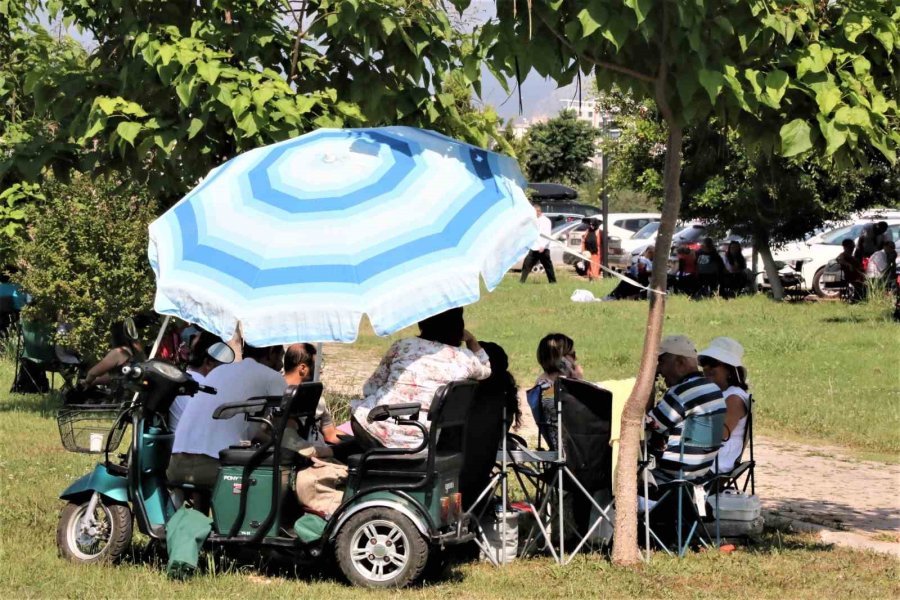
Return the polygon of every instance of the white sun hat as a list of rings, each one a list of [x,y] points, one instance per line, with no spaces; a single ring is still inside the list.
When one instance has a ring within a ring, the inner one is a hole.
[[[741,344],[732,338],[726,337],[717,337],[711,341],[708,347],[699,353],[700,357],[708,357],[729,365],[736,367],[743,367],[742,358],[744,354],[744,350]]]

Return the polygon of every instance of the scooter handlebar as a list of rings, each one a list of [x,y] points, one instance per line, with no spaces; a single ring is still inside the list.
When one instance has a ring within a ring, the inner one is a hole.
[[[217,395],[217,389],[212,387],[200,384],[199,386],[198,384],[198,391],[213,395]]]

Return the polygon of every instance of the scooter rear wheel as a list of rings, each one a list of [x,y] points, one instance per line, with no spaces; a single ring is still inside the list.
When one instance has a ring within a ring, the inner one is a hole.
[[[417,580],[424,570],[429,554],[428,544],[410,519],[396,510],[384,507],[373,507],[361,511],[349,519],[338,532],[335,549],[338,562],[343,573],[353,584],[371,588],[394,588],[403,587]]]
[[[81,523],[89,504],[89,498],[80,503],[69,502],[61,512],[56,537],[59,555],[64,558],[73,562],[87,563],[112,562],[122,556],[130,544],[132,536],[132,515],[129,507],[119,504],[105,504],[101,501],[97,502],[94,514],[94,523],[86,531]]]

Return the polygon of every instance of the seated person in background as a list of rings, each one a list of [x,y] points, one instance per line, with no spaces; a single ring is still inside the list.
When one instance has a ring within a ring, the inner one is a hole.
[[[839,265],[840,265],[844,281],[850,285],[852,297],[855,299],[860,299],[863,292],[863,286],[861,285],[865,279],[865,274],[861,262],[854,253],[855,243],[852,239],[848,238],[842,241],[842,245],[843,251],[835,258]]]
[[[699,363],[706,379],[716,384],[722,392],[726,403],[725,429],[723,437],[723,443],[719,451],[713,468],[719,473],[727,473],[732,470],[742,454],[750,399],[747,382],[746,369],[742,364],[743,348],[736,340],[726,337],[718,337],[713,339],[708,348],[699,353]]]
[[[719,448],[709,448],[702,452],[693,451],[682,459],[680,444],[685,421],[689,416],[722,413],[726,412],[726,402],[719,387],[702,376],[698,370],[698,354],[692,341],[683,335],[673,335],[663,339],[658,352],[657,372],[663,377],[668,388],[660,402],[646,414],[647,426],[654,435],[667,437],[655,469],[650,472],[656,484],[667,482],[680,477],[683,470],[685,479],[692,480],[702,477],[710,471]]]
[[[646,250],[640,255],[634,258],[631,266],[628,271],[628,275],[642,285],[647,286],[649,282],[655,250],[653,246],[648,246]],[[603,298],[603,300],[639,299],[643,291],[641,288],[621,279],[617,286],[610,294]]]
[[[722,295],[734,295],[748,286],[748,284],[746,260],[742,253],[742,248],[740,243],[736,241],[731,241],[725,253],[722,257],[724,265],[724,269],[721,288]]]
[[[286,349],[284,357],[284,379],[288,385],[295,385],[313,380],[315,361],[317,351],[314,345],[307,343],[297,343],[291,345]],[[322,438],[328,444],[340,443],[332,415],[328,410],[325,401],[322,397],[316,410],[316,417],[317,427],[311,430],[311,435],[316,439]]]
[[[216,480],[219,463],[219,452],[248,438],[247,423],[244,416],[240,415],[227,419],[212,419],[213,413],[220,405],[244,401],[255,396],[281,396],[287,387],[281,372],[284,351],[280,345],[260,348],[244,345],[242,361],[219,366],[207,376],[206,385],[217,389],[216,395],[199,392],[185,406],[175,433],[171,459],[167,471],[167,478],[174,483],[190,483],[199,487],[212,488]],[[201,510],[206,508],[203,497],[195,495],[195,501]]]
[[[522,414],[518,399],[518,386],[513,376],[509,371],[509,361],[505,350],[498,344],[492,342],[480,341],[481,346],[490,359],[491,375],[479,384],[479,394],[498,395],[504,397],[508,422],[516,428],[520,427]]]
[[[583,379],[584,375],[582,367],[578,362],[573,339],[561,333],[551,333],[541,339],[536,352],[537,360],[544,372],[536,379],[536,386],[541,387],[541,411],[543,415],[543,423],[538,423],[550,443],[555,446],[557,431],[555,427],[556,421],[556,409],[554,393],[554,384],[557,378],[561,376],[572,379]]]
[[[205,385],[207,375],[214,369],[223,364],[208,352],[214,344],[222,342],[220,338],[209,332],[203,331],[190,338],[190,354],[187,362],[188,366],[186,372],[201,385]],[[169,426],[171,431],[175,431],[179,420],[187,404],[191,401],[192,397],[183,395],[175,398],[169,412]]]
[[[711,295],[718,292],[722,277],[725,269],[723,259],[719,254],[711,237],[706,237],[703,241],[700,249],[697,253],[697,269],[699,288],[698,292],[702,295]]]
[[[866,266],[866,276],[869,282],[880,282],[878,283],[890,289],[896,284],[896,260],[897,256],[895,244],[890,240],[884,241],[881,248],[870,256]]]
[[[110,382],[110,377],[118,369],[127,363],[134,360],[140,361],[145,359],[143,346],[140,341],[129,336],[122,320],[113,324],[110,331],[111,348],[104,358],[88,371],[84,379],[78,382],[79,387],[83,389],[91,386],[104,384]]]
[[[677,265],[674,277],[673,287],[677,292],[691,295],[695,293],[697,289],[697,260],[696,256],[692,250],[685,246],[679,246],[676,251]]]
[[[399,340],[392,345],[376,370],[363,386],[364,399],[351,402],[351,424],[358,443],[364,447],[416,448],[421,444],[421,432],[415,427],[398,425],[389,421],[366,422],[369,411],[380,404],[418,403],[422,406],[419,421],[427,427],[427,413],[437,389],[449,382],[466,379],[483,380],[491,375],[489,358],[474,336],[465,329],[463,308],[454,308],[419,322],[420,336]],[[458,347],[465,342],[466,348]]]

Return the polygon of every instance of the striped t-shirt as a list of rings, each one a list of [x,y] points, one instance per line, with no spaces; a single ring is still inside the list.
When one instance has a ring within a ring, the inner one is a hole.
[[[648,414],[650,421],[650,427],[660,434],[668,434],[666,448],[653,473],[658,483],[679,478],[682,471],[684,479],[691,480],[699,478],[707,474],[711,469],[719,448],[706,448],[686,447],[682,458],[681,437],[686,417],[697,415],[707,415],[724,413],[726,409],[725,400],[719,387],[698,373],[689,376],[667,390],[661,401]]]

